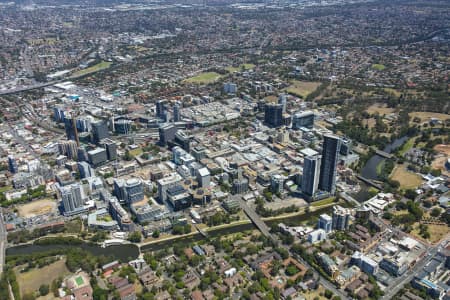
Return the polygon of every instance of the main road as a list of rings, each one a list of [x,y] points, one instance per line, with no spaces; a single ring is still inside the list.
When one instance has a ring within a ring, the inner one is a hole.
[[[5,262],[5,253],[7,242],[7,235],[5,226],[4,221],[2,208],[0,206],[0,275],[2,274]]]
[[[276,236],[271,233],[269,228],[259,216],[254,209],[249,206],[246,202],[240,198],[233,198],[239,201],[241,207],[249,218],[254,224],[261,232],[265,236],[278,243],[279,242]],[[312,270],[313,270],[314,274],[319,277],[319,281],[326,289],[330,290],[335,294],[341,297],[341,299],[347,299],[347,297],[342,291],[338,289],[330,282],[325,278],[320,275],[311,265],[302,258],[295,254],[293,256],[303,264]],[[284,248],[292,255],[290,249],[287,245],[280,245]]]

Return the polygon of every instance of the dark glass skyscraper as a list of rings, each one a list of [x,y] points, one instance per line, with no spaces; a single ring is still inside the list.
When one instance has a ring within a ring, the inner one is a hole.
[[[102,121],[92,122],[92,134],[93,142],[97,144],[99,144],[102,139],[109,138],[108,126],[107,126],[106,122]]]
[[[340,138],[334,135],[324,135],[324,140],[323,145],[321,166],[320,170],[319,185],[319,189],[325,191],[329,192],[330,194],[334,194],[336,189],[335,185],[336,181],[336,177],[337,167],[341,142]]]
[[[274,127],[279,127],[283,125],[283,104],[279,104],[269,103],[265,105],[265,115],[264,120],[267,125]]]

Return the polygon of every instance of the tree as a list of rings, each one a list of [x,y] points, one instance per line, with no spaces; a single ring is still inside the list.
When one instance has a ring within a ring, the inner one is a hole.
[[[441,213],[441,209],[438,207],[434,207],[436,208],[433,208],[430,214],[433,217],[438,217]]]
[[[414,200],[416,198],[417,194],[415,191],[416,190],[411,189],[407,189],[405,192],[405,197],[409,199]]]
[[[48,294],[50,290],[50,288],[48,284],[42,284],[39,288],[39,292],[41,296],[44,296]]]
[[[131,154],[129,150],[126,150],[124,157],[124,160],[129,161],[130,161],[134,158],[132,154]]]
[[[331,299],[333,296],[333,292],[327,289],[324,294],[327,299]]]
[[[155,230],[152,234],[153,239],[154,238],[158,238],[160,235],[160,234],[159,230]]]
[[[128,240],[134,243],[138,243],[141,242],[142,236],[142,235],[140,231],[136,231],[132,233],[131,233],[128,238]]]

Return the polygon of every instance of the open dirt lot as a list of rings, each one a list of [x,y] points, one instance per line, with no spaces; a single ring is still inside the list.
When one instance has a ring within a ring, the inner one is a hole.
[[[48,284],[59,277],[63,277],[69,274],[69,272],[65,264],[65,259],[63,259],[44,267],[40,269],[34,269],[30,271],[23,273],[19,273],[19,267],[15,269],[17,279],[20,289],[21,296],[22,295],[33,292],[39,289],[41,284]]]
[[[369,114],[373,114],[378,112],[380,116],[384,115],[387,115],[392,113],[396,110],[392,108],[388,108],[385,104],[381,104],[377,103],[372,105],[369,107],[368,107],[367,111]]]
[[[57,206],[56,202],[52,200],[48,199],[44,199],[44,200],[33,201],[33,202],[18,206],[17,208],[20,216],[23,217],[27,218],[31,217],[48,213],[56,210]]]
[[[430,234],[429,242],[433,243],[437,243],[449,233],[449,227],[445,225],[436,225],[428,224],[428,230]],[[417,223],[412,227],[414,227],[413,231],[410,233],[417,237],[423,239],[420,235],[419,232],[419,223]]]
[[[413,113],[409,113],[411,120],[416,117],[420,118],[421,120],[421,122],[426,122],[430,121],[431,118],[435,118],[440,120],[443,121],[450,119],[450,115],[446,114],[430,112],[411,112]]]
[[[391,179],[396,180],[400,183],[401,190],[402,189],[407,189],[416,188],[423,182],[422,178],[418,175],[412,172],[406,170],[406,165],[397,165],[394,169],[391,176]]]

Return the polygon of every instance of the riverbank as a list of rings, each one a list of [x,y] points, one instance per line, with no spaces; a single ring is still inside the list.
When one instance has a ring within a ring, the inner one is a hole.
[[[21,255],[27,255],[39,252],[46,252],[57,249],[67,249],[73,247],[78,247],[95,255],[99,255],[112,256],[116,259],[124,261],[138,257],[140,253],[144,252],[161,250],[169,247],[173,247],[174,244],[186,245],[203,240],[206,238],[197,231],[186,234],[177,236],[171,236],[138,244],[131,244],[115,245],[103,248],[99,245],[84,242],[84,243],[77,245],[52,244],[40,245],[30,244],[11,247],[6,250],[6,256]],[[270,217],[262,219],[270,226],[283,222],[292,225],[298,225],[310,219],[318,217],[320,214],[330,212],[335,202],[316,207],[311,207],[308,212],[304,209],[294,213],[285,214],[278,216]],[[257,229],[250,220],[242,220],[233,223],[220,225],[203,229],[207,234],[208,238],[214,238],[248,230]]]

